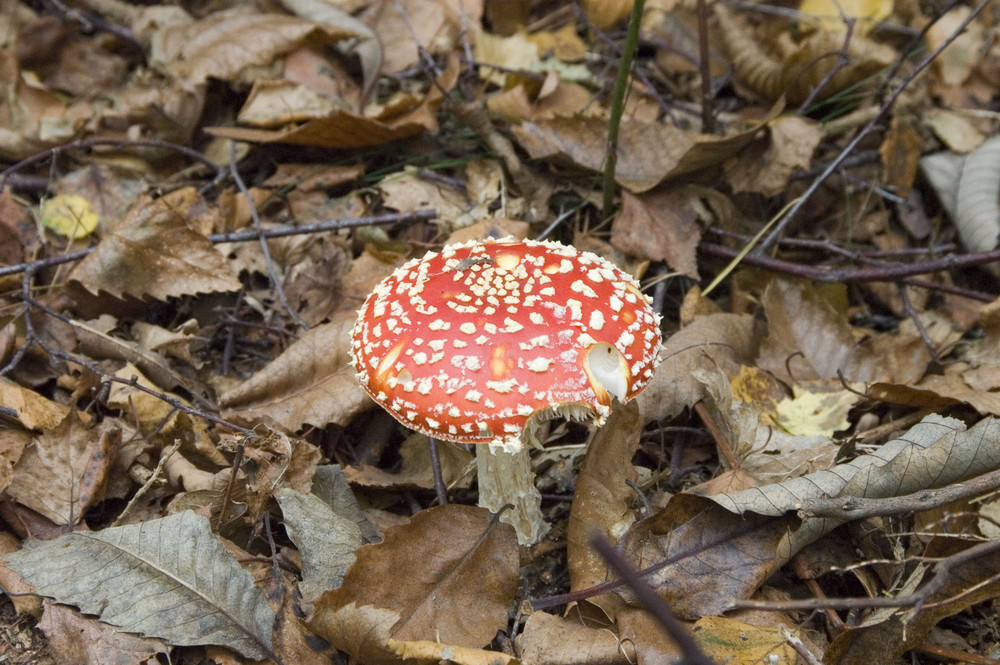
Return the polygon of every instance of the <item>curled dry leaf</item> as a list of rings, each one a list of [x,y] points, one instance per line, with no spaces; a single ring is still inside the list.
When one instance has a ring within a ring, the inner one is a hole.
[[[361,661],[373,665],[397,663],[401,642],[432,642],[438,645],[477,648],[488,643],[507,622],[507,614],[518,587],[518,551],[515,531],[481,508],[451,504],[419,511],[408,523],[387,530],[383,543],[365,546],[356,551],[357,559],[348,570],[340,587],[325,593],[315,602],[315,611],[309,623],[313,631]]]
[[[590,539],[595,531],[612,542],[618,541],[635,520],[632,508],[635,493],[629,483],[637,481],[637,473],[631,461],[637,449],[643,424],[637,404],[635,400],[623,405],[617,403],[605,426],[596,430],[589,446],[576,482],[567,533],[567,555],[571,592],[594,586],[606,581],[608,573],[607,563],[591,546]],[[610,615],[609,606],[599,598],[588,599],[603,608]]]
[[[207,519],[188,511],[165,518],[96,532],[74,532],[53,540],[31,542],[21,551],[5,556],[6,562],[42,595],[97,616],[103,621],[133,633],[160,638],[174,645],[219,644],[255,660],[271,656],[271,632],[275,617],[263,593],[255,587],[251,575],[243,570],[211,531]]]
[[[178,190],[160,198],[142,195],[128,212],[100,241],[95,250],[74,267],[68,276],[93,294],[104,292],[117,297],[153,298],[159,300],[200,293],[239,291],[240,283],[223,257],[211,244],[208,238],[190,227],[188,221],[215,213],[193,187]]]
[[[288,488],[283,488],[275,494],[282,511],[283,524],[302,557],[302,581],[299,587],[306,610],[311,609],[313,601],[324,591],[338,587],[342,583],[345,572],[355,559],[355,550],[362,545],[362,536],[360,528],[355,522],[336,513],[330,506],[314,495],[304,493]]]
[[[985,419],[967,431],[959,420],[930,415],[904,435],[881,446],[876,451],[830,469],[780,483],[705,497],[677,493],[662,512],[635,524],[623,540],[624,549],[638,568],[658,567],[648,578],[679,616],[691,618],[723,612],[733,598],[746,598],[799,550],[844,522],[829,518],[796,516],[802,502],[812,498],[848,497],[885,498],[942,486],[995,469],[1000,463],[1000,421]],[[706,544],[704,535],[711,534],[713,540]]]
[[[567,617],[562,617],[543,612],[534,612],[530,616],[516,642],[523,663],[534,665],[626,665],[635,661],[628,644],[620,642],[618,636],[608,627],[598,627]]]

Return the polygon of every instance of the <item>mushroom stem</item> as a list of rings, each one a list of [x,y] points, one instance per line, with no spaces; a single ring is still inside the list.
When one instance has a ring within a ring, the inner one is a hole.
[[[528,446],[523,446],[515,452],[508,452],[497,446],[484,445],[478,447],[477,458],[479,505],[497,513],[508,504],[513,505],[513,510],[506,510],[500,515],[500,520],[514,527],[520,544],[526,545],[538,542],[548,530],[548,524],[543,520],[541,510],[541,496],[534,484],[534,474],[531,468]]]

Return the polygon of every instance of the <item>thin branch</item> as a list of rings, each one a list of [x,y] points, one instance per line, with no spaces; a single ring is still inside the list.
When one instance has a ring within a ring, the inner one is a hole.
[[[261,234],[263,230],[259,214],[253,198],[238,171],[235,155],[235,142],[231,140],[229,154],[230,170],[232,178],[247,202],[254,227],[272,286],[282,306],[290,317],[303,329],[309,330],[309,326],[299,315],[289,302],[281,280],[278,276],[269,248],[267,240]]]
[[[438,215],[435,209],[425,209],[407,213],[393,213],[351,218],[343,218],[310,224],[257,231],[228,232],[211,234],[207,238],[214,244],[233,242],[253,241],[263,238],[274,238],[350,228],[360,226],[410,223],[432,220]],[[96,246],[83,250],[0,268],[0,277],[53,266],[81,259],[95,250]]]

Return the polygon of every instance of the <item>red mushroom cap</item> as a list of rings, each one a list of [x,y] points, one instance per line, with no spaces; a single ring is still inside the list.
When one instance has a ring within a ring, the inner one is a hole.
[[[437,438],[464,443],[492,443],[516,450],[529,417],[539,412],[575,417],[588,416],[603,425],[614,397],[628,402],[651,381],[661,341],[658,317],[635,280],[602,257],[556,243],[505,239],[454,244],[403,265],[376,287],[361,309],[353,333],[353,363],[360,383],[371,397],[408,427]]]

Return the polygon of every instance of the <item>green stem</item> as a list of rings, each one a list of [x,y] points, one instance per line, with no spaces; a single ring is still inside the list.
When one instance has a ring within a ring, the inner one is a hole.
[[[632,9],[621,61],[618,69],[611,106],[608,133],[608,149],[605,165],[603,183],[603,212],[606,217],[612,215],[616,191],[615,178],[619,129],[624,108],[624,102],[630,72],[637,48],[640,23],[643,12],[644,0],[635,0]]]

